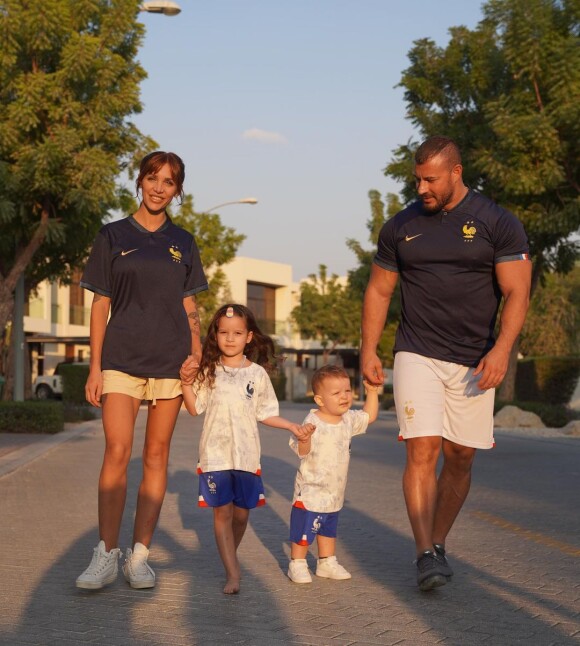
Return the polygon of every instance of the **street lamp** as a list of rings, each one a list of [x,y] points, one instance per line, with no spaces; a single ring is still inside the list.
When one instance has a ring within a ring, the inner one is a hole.
[[[203,211],[203,213],[209,213],[227,205],[240,204],[250,204],[254,205],[258,203],[258,199],[251,197],[247,198],[244,198],[237,200],[225,202],[212,207]]]
[[[174,16],[180,13],[181,9],[177,3],[170,0],[157,0],[153,1],[143,2],[139,9],[142,11],[152,13],[159,13],[168,16]]]

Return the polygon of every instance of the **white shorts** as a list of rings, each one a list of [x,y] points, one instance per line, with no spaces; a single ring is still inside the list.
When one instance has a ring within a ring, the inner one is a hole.
[[[474,368],[430,358],[408,352],[396,352],[394,364],[393,388],[401,439],[431,436],[439,436],[460,445],[478,449],[488,449],[494,447],[493,428],[494,389],[480,390],[477,385],[480,375],[473,377]]]

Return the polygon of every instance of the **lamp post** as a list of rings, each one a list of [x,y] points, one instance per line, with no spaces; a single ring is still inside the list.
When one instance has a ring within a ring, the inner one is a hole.
[[[150,13],[159,13],[168,16],[174,16],[180,13],[181,9],[177,3],[170,0],[156,0],[152,1],[143,2],[139,10]]]
[[[225,206],[236,204],[249,204],[254,205],[258,203],[258,199],[251,197],[247,197],[249,198],[244,198],[232,201],[225,202],[212,207],[203,211],[203,213],[209,213],[218,209]]]

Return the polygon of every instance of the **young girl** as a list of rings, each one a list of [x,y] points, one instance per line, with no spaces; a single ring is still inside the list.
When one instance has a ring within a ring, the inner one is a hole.
[[[181,373],[184,403],[191,416],[206,413],[200,444],[198,468],[199,480],[199,506],[214,508],[214,529],[218,550],[226,572],[226,583],[223,590],[225,594],[236,594],[240,588],[240,567],[237,557],[237,549],[246,530],[250,510],[265,503],[260,464],[260,443],[257,421],[269,426],[288,430],[299,439],[307,439],[316,428],[311,424],[301,426],[278,416],[279,406],[268,374],[275,366],[273,341],[261,332],[251,311],[242,305],[228,304],[218,310],[211,321],[203,347],[202,357],[196,377],[192,379],[189,375],[196,364],[194,358],[188,358],[183,364]]]

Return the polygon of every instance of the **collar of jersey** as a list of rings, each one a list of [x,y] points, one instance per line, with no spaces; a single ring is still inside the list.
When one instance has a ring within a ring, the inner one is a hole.
[[[171,221],[168,215],[166,213],[166,219],[162,226],[153,232],[148,230],[137,222],[133,216],[133,215],[128,216],[128,221],[138,230],[142,233],[145,233],[151,235],[164,231],[169,225]]]

